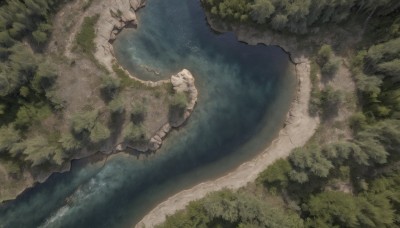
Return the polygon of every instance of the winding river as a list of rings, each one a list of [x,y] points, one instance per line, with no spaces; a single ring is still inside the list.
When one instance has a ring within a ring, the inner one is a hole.
[[[0,227],[129,227],[137,222],[149,211],[168,196],[206,180],[212,179],[223,175],[255,156],[270,143],[282,126],[294,94],[296,81],[290,70],[291,64],[288,57],[280,48],[272,46],[251,46],[238,42],[232,33],[220,34],[214,33],[207,24],[199,0],[149,0],[146,7],[139,11],[139,26],[136,30],[128,29],[122,32],[114,44],[116,55],[121,65],[140,78],[147,80],[158,80],[167,78],[184,68],[190,70],[195,77],[200,96],[194,112],[185,126],[171,133],[161,149],[155,154],[139,160],[134,156],[119,154],[104,162],[85,164],[81,161],[74,162],[71,172],[61,174],[54,174],[45,182],[24,193],[15,200],[0,206]]]

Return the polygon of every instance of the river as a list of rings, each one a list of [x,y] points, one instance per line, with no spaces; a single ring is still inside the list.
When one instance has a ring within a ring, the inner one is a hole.
[[[137,222],[156,205],[171,195],[201,182],[221,176],[254,157],[268,145],[282,127],[293,97],[297,81],[290,71],[291,64],[287,55],[279,47],[258,45],[252,46],[239,42],[232,33],[219,34],[213,32],[207,24],[203,10],[198,0],[148,0],[147,6],[138,12],[139,24],[138,29],[128,29],[122,32],[114,44],[115,54],[121,65],[138,77],[147,80],[158,80],[168,78],[185,67],[194,75],[199,93],[198,103],[191,117],[183,127],[171,133],[160,150],[155,154],[139,160],[134,156],[122,154],[113,157],[104,164],[100,162],[92,164],[80,161],[75,161],[70,172],[62,174],[54,174],[45,182],[25,192],[15,200],[0,206],[0,227],[129,227]]]

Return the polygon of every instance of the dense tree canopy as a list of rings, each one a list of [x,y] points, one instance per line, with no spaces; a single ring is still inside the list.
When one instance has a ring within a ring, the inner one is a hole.
[[[304,34],[313,30],[313,28],[326,23],[340,23],[346,21],[350,16],[355,14],[360,15],[366,18],[371,15],[384,16],[392,13],[399,9],[400,5],[397,0],[346,0],[338,1],[316,0],[293,0],[291,1],[271,0],[202,0],[203,4],[209,9],[211,13],[225,19],[241,21],[246,21],[251,20],[259,24],[265,24],[279,31],[288,31],[294,33]]]
[[[290,211],[287,211],[280,207],[272,207],[265,204],[253,196],[246,194],[234,193],[224,189],[223,191],[211,194],[203,200],[191,203],[186,211],[181,211],[167,219],[167,222],[160,227],[170,228],[181,227],[257,227],[276,228],[280,227],[295,228],[303,227],[303,221],[294,213]]]

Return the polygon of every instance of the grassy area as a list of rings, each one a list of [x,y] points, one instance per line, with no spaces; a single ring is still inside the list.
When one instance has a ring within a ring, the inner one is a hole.
[[[319,67],[316,62],[312,60],[311,63],[310,75],[311,81],[312,86],[311,95],[309,106],[309,110],[310,114],[314,116],[318,114],[320,112],[321,100],[321,92],[318,85],[319,81],[318,77],[318,73]]]
[[[121,81],[121,86],[124,87],[128,87],[138,89],[148,89],[152,88],[148,86],[141,82],[131,78],[129,75],[116,64],[113,64],[112,68],[113,70]]]
[[[96,36],[94,27],[97,22],[99,18],[99,14],[97,14],[91,17],[86,17],[82,25],[81,31],[77,34],[76,39],[77,44],[78,46],[85,54],[92,55],[96,48],[94,41],[94,40]]]

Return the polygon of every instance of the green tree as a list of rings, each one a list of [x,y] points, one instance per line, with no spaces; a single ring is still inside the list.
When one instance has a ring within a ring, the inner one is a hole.
[[[318,52],[317,56],[317,60],[318,64],[322,66],[330,60],[333,56],[333,51],[331,46],[326,44],[324,45],[322,45]]]
[[[307,211],[311,214],[307,220],[307,225],[310,227],[389,227],[393,226],[393,220],[394,214],[387,198],[381,195],[370,195],[355,197],[349,194],[341,192],[327,191],[311,197],[311,198],[307,205]]]
[[[272,19],[271,24],[273,28],[279,31],[283,30],[286,26],[288,21],[287,15],[281,14],[276,14]]]
[[[138,124],[142,123],[145,119],[146,115],[146,108],[144,104],[142,103],[132,103],[131,115],[131,119],[134,124]]]
[[[272,189],[273,188],[283,189],[287,187],[289,182],[289,180],[288,176],[291,170],[292,170],[292,166],[291,165],[287,159],[280,159],[276,161],[259,175],[257,179],[257,182],[262,183],[267,187]]]
[[[32,35],[37,44],[43,44],[47,42],[48,38],[47,34],[44,32],[39,30],[35,30],[37,31],[32,32]]]
[[[124,104],[121,97],[119,95],[109,102],[108,106],[112,114],[121,114],[123,113],[125,109]]]
[[[51,145],[47,139],[43,136],[39,135],[40,136],[31,137],[24,141],[25,148],[23,152],[25,156],[25,160],[30,163],[32,167],[39,166],[45,164],[59,164],[60,160],[56,157],[54,160],[54,156],[56,155],[57,151],[57,147]]]
[[[15,129],[13,125],[7,125],[9,126],[4,126],[0,128],[0,155],[2,155],[9,152],[13,145],[21,140],[21,136],[19,131]]]
[[[290,174],[297,176],[295,177],[304,176],[305,173],[308,177],[301,177],[306,178],[306,182],[310,176],[325,178],[329,176],[330,171],[333,167],[332,163],[322,152],[321,154],[321,150],[317,145],[313,144],[306,148],[299,148],[295,149],[289,157],[289,159],[295,171]],[[296,181],[297,178],[292,179]]]
[[[116,79],[111,76],[103,76],[102,79],[101,90],[101,94],[104,100],[109,101],[113,99],[118,93],[120,89],[121,85],[121,83],[119,79]]]
[[[7,48],[12,46],[15,42],[11,37],[6,29],[5,31],[1,31],[0,34],[0,45],[4,47],[8,47]]]
[[[96,122],[99,115],[98,111],[96,110],[92,110],[94,111],[87,111],[85,112],[83,111],[76,114],[71,118],[71,123],[72,129],[75,134],[90,133],[94,126]]]
[[[68,132],[61,135],[59,142],[66,153],[70,153],[74,151],[76,151],[84,147],[81,141],[77,139],[74,135],[69,132]]]
[[[344,101],[344,95],[340,90],[336,90],[331,87],[332,86],[328,86],[323,90],[321,92],[321,101],[323,113],[323,116],[326,118],[332,117],[332,116],[336,115],[340,106]]]
[[[100,122],[98,121],[97,121],[94,126],[90,133],[90,139],[92,143],[98,143],[102,142],[106,140],[110,137],[110,130]]]
[[[322,66],[321,71],[322,75],[326,77],[330,77],[334,76],[337,72],[339,68],[340,64],[340,59],[338,58],[331,58],[323,65]]]
[[[273,14],[275,10],[275,6],[272,4],[270,0],[255,0],[254,4],[251,5],[251,15],[253,20],[260,24],[264,24],[265,23],[267,18],[268,18]]]
[[[400,58],[400,38],[396,38],[398,39],[393,39],[383,43],[371,46],[368,51],[366,58],[367,60],[367,64],[377,65],[379,63],[383,62],[387,62],[397,58]]]
[[[188,99],[186,94],[182,92],[179,92],[175,94],[171,97],[170,104],[170,108],[176,110],[183,110],[187,107],[188,103]]]
[[[299,216],[291,211],[282,208],[278,206],[267,205],[257,198],[251,195],[243,193],[237,193],[227,190],[223,190],[218,192],[212,193],[207,196],[203,199],[195,202],[190,203],[188,207],[183,211],[181,211],[174,215],[167,218],[166,222],[158,227],[233,227],[264,227],[268,228],[277,227],[293,227],[300,228],[304,226],[303,222]]]
[[[134,125],[131,121],[123,130],[122,134],[124,139],[127,143],[139,143],[144,141],[145,139],[146,141],[146,135],[143,128],[140,126]]]
[[[385,80],[388,81],[386,82],[395,84],[396,83],[400,83],[400,57],[399,59],[395,59],[391,61],[378,64],[377,69],[378,71],[383,73],[388,79]]]
[[[42,93],[44,92],[54,84],[57,78],[57,75],[55,67],[53,64],[47,61],[42,61],[38,66],[38,68],[31,82],[32,88],[38,93]]]

